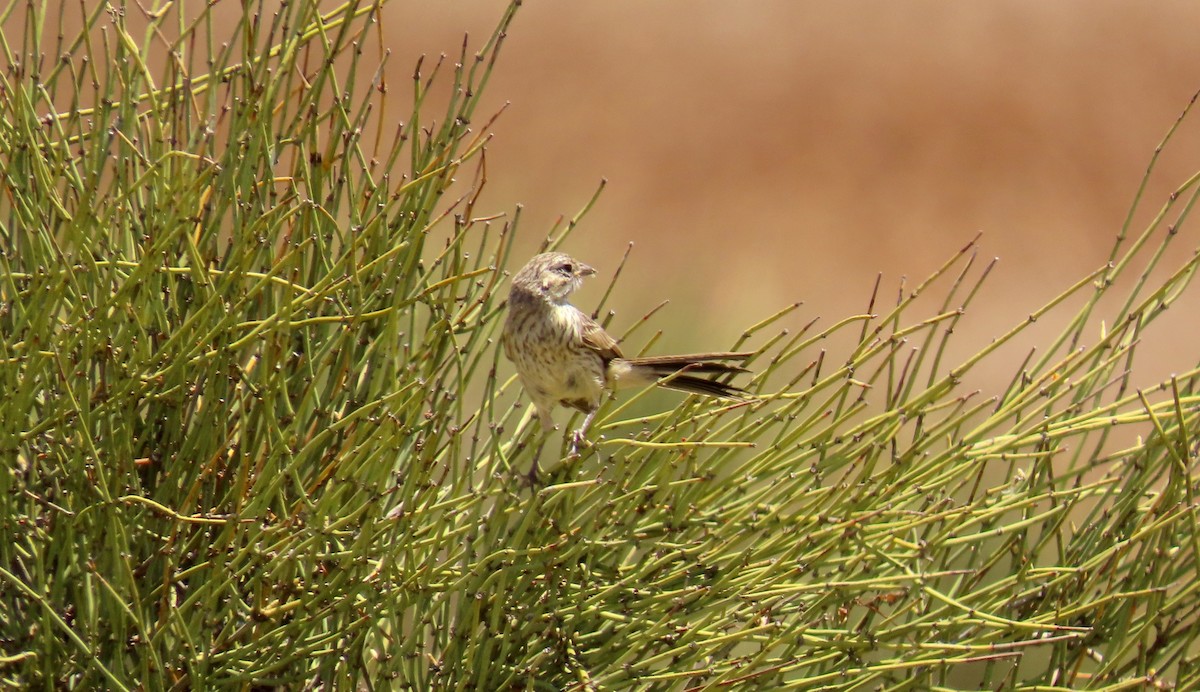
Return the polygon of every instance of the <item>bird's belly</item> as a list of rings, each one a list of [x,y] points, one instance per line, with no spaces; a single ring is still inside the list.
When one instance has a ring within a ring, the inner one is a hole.
[[[540,358],[533,359],[522,368],[518,366],[527,380],[528,385],[546,399],[560,400],[581,400],[598,401],[602,393],[604,382],[603,364],[597,355],[589,352],[572,352],[566,349],[548,351]]]
[[[560,403],[577,408],[582,408],[576,403],[588,402],[589,408],[598,405],[606,383],[604,363],[600,355],[583,343],[576,311],[568,306],[546,312],[511,312],[504,336],[506,354],[516,367],[525,388],[534,400],[549,405]]]

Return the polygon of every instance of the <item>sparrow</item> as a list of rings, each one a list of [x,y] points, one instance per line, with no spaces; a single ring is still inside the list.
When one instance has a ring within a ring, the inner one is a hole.
[[[535,409],[543,434],[556,429],[551,413],[558,404],[586,414],[581,426],[571,434],[571,455],[576,455],[598,410],[604,393],[622,387],[640,387],[654,384],[681,391],[725,399],[744,400],[747,393],[739,388],[704,376],[749,372],[746,368],[724,362],[746,360],[753,352],[721,352],[630,358],[624,356],[617,341],[600,324],[569,302],[570,295],[582,285],[584,279],[597,273],[594,268],[558,251],[536,255],[514,276],[507,302],[507,315],[502,334],[502,344],[506,356],[514,365],[521,383]],[[527,475],[531,485],[537,482],[539,459],[545,440],[544,436],[535,451],[533,463]]]

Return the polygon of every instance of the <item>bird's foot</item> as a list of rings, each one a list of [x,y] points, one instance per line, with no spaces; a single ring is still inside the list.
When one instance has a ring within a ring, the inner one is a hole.
[[[525,475],[526,481],[531,489],[537,488],[540,484],[539,473],[539,462],[545,442],[544,437],[538,444],[534,451],[533,458],[528,471]]]
[[[579,449],[590,446],[582,429],[579,429],[572,432],[571,437],[571,443],[568,458],[573,459],[579,458],[581,455]]]

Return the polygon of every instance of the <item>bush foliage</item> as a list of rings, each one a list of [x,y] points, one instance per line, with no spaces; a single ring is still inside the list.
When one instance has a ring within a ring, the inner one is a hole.
[[[663,413],[634,417],[629,396],[605,406],[594,445],[578,460],[545,459],[549,484],[530,489],[519,482],[537,434],[495,345],[510,254],[520,215],[478,209],[490,123],[476,108],[519,3],[505,9],[494,35],[450,58],[421,60],[396,81],[381,43],[381,6],[351,3],[97,5],[75,26],[45,5],[12,3],[2,13],[6,68],[0,90],[0,455],[0,681],[18,687],[201,689],[218,687],[550,689],[780,687],[839,689],[1196,687],[1200,557],[1194,479],[1199,402],[1195,370],[1142,392],[1130,384],[1139,339],[1189,285],[1200,259],[1161,273],[1165,249],[1180,237],[1197,187],[1188,179],[1142,232],[1122,231],[1110,261],[961,364],[946,364],[945,347],[988,273],[971,242],[923,284],[827,328],[780,329],[793,305],[750,326],[734,348],[755,349],[751,402],[688,401]],[[1059,335],[1027,357],[1002,393],[966,392],[961,380],[1037,319],[1064,315]],[[934,314],[914,317],[920,296],[942,296]],[[820,350],[834,334],[852,344],[843,351]],[[550,234],[557,245],[578,219]]]

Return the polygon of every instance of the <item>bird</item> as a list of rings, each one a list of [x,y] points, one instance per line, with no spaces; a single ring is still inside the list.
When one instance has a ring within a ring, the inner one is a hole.
[[[527,477],[532,486],[538,483],[539,458],[547,435],[557,428],[551,415],[557,404],[586,414],[581,426],[571,434],[571,455],[575,457],[600,406],[603,394],[621,387],[658,385],[672,389],[723,399],[746,400],[746,390],[704,376],[750,372],[747,368],[726,362],[750,359],[754,352],[721,352],[626,358],[617,341],[597,321],[568,302],[570,297],[596,269],[561,252],[545,252],[532,257],[513,277],[507,301],[507,314],[501,337],[504,354],[514,364],[520,383],[533,405],[543,433]]]

